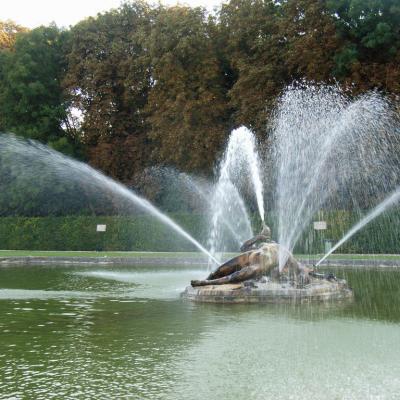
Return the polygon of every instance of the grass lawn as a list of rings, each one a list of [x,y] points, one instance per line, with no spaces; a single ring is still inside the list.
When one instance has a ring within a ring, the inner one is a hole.
[[[123,251],[45,251],[23,250],[0,250],[0,257],[24,257],[28,256],[45,257],[116,257],[124,257],[128,258],[141,257],[183,257],[181,258],[190,257],[201,257],[203,254],[196,252],[145,252]]]
[[[365,259],[370,260],[376,259],[385,260],[400,260],[400,254],[332,254],[327,258],[332,260],[339,259],[357,259],[361,260]],[[322,258],[324,254],[306,255],[301,255],[299,254],[294,256],[300,259],[315,258],[317,259]]]
[[[26,256],[47,257],[124,257],[128,258],[141,257],[179,257],[183,258],[192,257],[202,257],[202,254],[198,252],[146,252],[124,251],[98,251],[44,251],[22,250],[0,250],[0,258],[5,257],[22,257]],[[339,259],[369,259],[392,260],[400,260],[400,254],[334,254],[329,257],[330,260]],[[299,259],[319,259],[324,255],[317,255],[319,254],[309,255],[298,254],[294,255]],[[234,253],[228,253],[227,257],[236,255]]]

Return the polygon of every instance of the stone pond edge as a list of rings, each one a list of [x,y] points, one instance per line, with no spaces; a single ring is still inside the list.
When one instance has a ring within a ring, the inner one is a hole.
[[[0,266],[8,266],[17,265],[21,266],[36,265],[93,265],[121,265],[119,266],[139,265],[156,266],[154,265],[166,266],[170,265],[179,266],[207,266],[207,260],[199,258],[191,257],[184,258],[180,257],[162,257],[160,256],[150,257],[85,257],[27,256],[11,256],[9,257],[0,257]],[[375,259],[371,260],[349,259],[335,259],[335,260],[324,262],[321,266],[328,267],[383,267],[396,268],[400,267],[400,260],[391,260]],[[312,260],[303,260],[303,265],[312,266]]]

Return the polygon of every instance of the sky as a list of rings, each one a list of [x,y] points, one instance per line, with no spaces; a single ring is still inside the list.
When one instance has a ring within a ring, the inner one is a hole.
[[[87,17],[96,15],[96,14],[119,6],[122,0],[1,0],[0,5],[0,20],[6,20],[10,19],[25,27],[32,28],[42,25],[48,25],[53,21],[60,27],[67,27],[74,24]],[[219,5],[222,0],[183,0],[178,3],[193,6],[202,6],[207,8],[211,11],[213,7]],[[171,5],[176,4],[177,0],[163,0],[161,3]]]

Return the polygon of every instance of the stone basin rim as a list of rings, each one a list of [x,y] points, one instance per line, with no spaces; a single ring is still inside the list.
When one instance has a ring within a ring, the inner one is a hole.
[[[245,282],[237,284],[217,285],[210,285],[198,287],[187,286],[181,296],[183,299],[200,303],[227,303],[231,304],[258,303],[292,303],[331,302],[349,300],[353,299],[353,292],[347,285],[346,281],[340,280],[331,282],[317,280],[301,288],[294,287],[289,284],[284,284],[271,282],[263,283],[256,283],[254,285],[246,285]]]

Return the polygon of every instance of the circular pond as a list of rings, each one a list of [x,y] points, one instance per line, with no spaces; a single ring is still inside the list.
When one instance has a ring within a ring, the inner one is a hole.
[[[46,399],[59,398],[194,399],[338,399],[397,398],[400,388],[400,269],[338,269],[333,272],[347,280],[354,291],[354,301],[346,304],[252,305],[195,304],[180,299],[180,294],[191,279],[198,279],[206,275],[204,270],[182,267],[72,267],[56,266],[4,267],[0,269],[0,399]]]

